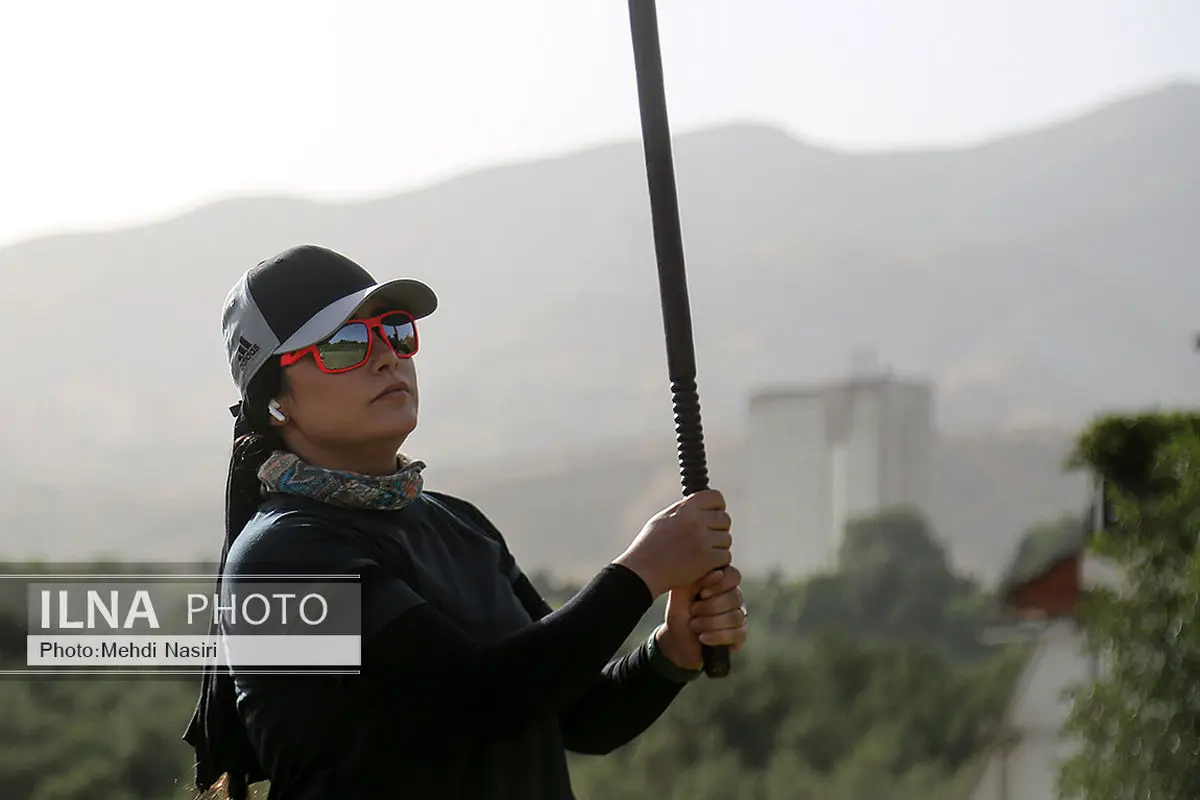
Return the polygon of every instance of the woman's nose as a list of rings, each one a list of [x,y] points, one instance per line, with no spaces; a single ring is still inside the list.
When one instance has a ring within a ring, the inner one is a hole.
[[[399,361],[399,359],[392,347],[386,336],[382,331],[377,329],[372,334],[378,337],[379,341],[374,343],[372,347],[372,358],[377,366],[390,366]]]

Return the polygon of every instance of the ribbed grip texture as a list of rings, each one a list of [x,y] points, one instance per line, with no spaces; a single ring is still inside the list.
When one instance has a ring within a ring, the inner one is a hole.
[[[676,437],[683,494],[687,496],[709,488],[709,481],[697,385],[694,379],[672,382],[673,402]]]
[[[697,385],[694,379],[672,381],[673,403],[678,455],[683,493],[687,496],[709,488],[709,482]],[[725,678],[731,672],[731,661],[728,647],[702,645],[705,674],[710,678]]]

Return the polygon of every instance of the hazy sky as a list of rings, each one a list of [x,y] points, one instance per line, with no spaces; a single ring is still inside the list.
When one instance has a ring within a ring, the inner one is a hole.
[[[45,232],[150,221],[229,194],[282,192],[334,198],[390,193],[493,162],[560,152],[618,137],[635,137],[639,130],[627,7],[625,0],[325,0],[216,0],[186,4],[178,0],[60,0],[8,4],[0,20],[0,95],[4,133],[0,143],[0,245]],[[1086,110],[1098,103],[1178,79],[1200,80],[1200,0],[658,0],[671,125],[676,133],[732,119],[767,121],[811,141],[851,149],[963,144]]]

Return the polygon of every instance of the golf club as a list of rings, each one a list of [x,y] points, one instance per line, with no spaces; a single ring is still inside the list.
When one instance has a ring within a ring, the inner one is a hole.
[[[673,395],[674,416],[683,494],[687,496],[709,488],[698,391],[693,337],[669,126],[667,112],[655,0],[628,0],[643,139],[667,353],[669,379]],[[705,674],[712,679],[728,676],[731,666],[728,646],[705,646],[703,652]]]

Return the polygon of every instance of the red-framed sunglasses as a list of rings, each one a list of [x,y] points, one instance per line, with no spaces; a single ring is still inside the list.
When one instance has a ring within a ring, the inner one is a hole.
[[[418,351],[418,339],[415,321],[411,315],[402,311],[391,311],[368,319],[349,319],[332,335],[319,343],[281,355],[280,360],[281,367],[291,365],[311,354],[319,368],[325,373],[341,373],[360,367],[369,360],[374,341],[381,337],[399,358],[411,358]],[[378,337],[373,334],[377,331],[383,336]]]

